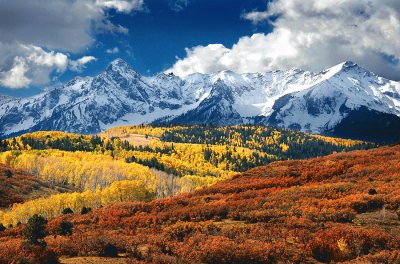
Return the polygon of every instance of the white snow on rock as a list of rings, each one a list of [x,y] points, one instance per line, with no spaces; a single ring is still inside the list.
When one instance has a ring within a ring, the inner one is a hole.
[[[264,124],[271,124],[283,127],[296,127],[300,130],[317,133],[333,127],[346,117],[349,110],[363,107],[380,112],[400,116],[400,83],[376,75],[352,62],[345,62],[318,73],[294,69],[261,73],[240,74],[230,71],[224,71],[213,74],[191,74],[182,79],[175,75],[162,73],[151,77],[143,77],[124,61],[118,58],[96,77],[77,77],[64,85],[29,98],[22,99],[5,96],[0,96],[0,137],[28,131],[45,130],[58,130],[82,133],[96,133],[112,126],[150,123],[156,120],[179,122],[181,115],[189,114],[200,123],[207,123],[215,114],[221,120],[220,124],[243,123],[253,123],[256,117],[264,117]],[[234,116],[234,120],[222,120]]]

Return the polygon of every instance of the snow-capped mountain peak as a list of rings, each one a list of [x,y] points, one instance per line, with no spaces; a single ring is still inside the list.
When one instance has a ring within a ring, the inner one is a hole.
[[[295,69],[283,71],[277,70],[272,72],[239,74],[231,71],[223,71],[212,74],[193,73],[182,79],[172,74],[161,73],[152,77],[143,77],[122,59],[116,59],[99,75],[92,77],[77,77],[60,87],[29,98],[19,99],[0,97],[0,136],[8,136],[28,131],[43,130],[60,130],[83,133],[95,133],[112,126],[157,122],[188,124],[198,124],[211,123],[223,125],[241,124],[245,123],[273,125],[317,133],[330,134],[344,134],[349,137],[363,137],[362,135],[346,134],[344,130],[351,122],[374,123],[374,126],[397,131],[395,127],[400,125],[400,83],[380,77],[351,61],[341,63],[318,73]],[[365,119],[369,114],[381,118]]]
[[[325,79],[328,79],[335,75],[344,73],[356,75],[361,77],[365,77],[367,75],[371,75],[376,76],[375,74],[358,65],[358,64],[351,61],[345,61],[325,70],[321,72],[323,74]]]
[[[352,61],[346,61],[342,63],[341,63],[343,68],[346,68],[358,66],[357,64]]]
[[[111,69],[122,69],[133,70],[132,66],[129,64],[124,60],[120,58],[117,58],[110,63],[106,69],[106,70]]]
[[[135,70],[125,61],[121,59],[116,59],[109,64],[105,70],[101,73],[97,77],[103,78],[117,82],[128,82],[126,83],[134,82],[138,80],[142,79],[142,76]]]

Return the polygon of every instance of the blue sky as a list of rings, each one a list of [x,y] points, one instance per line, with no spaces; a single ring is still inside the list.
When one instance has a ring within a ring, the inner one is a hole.
[[[240,17],[243,13],[258,9],[265,9],[267,1],[263,0],[197,0],[187,1],[159,0],[146,0],[144,4],[143,10],[126,13],[117,12],[114,8],[107,10],[106,15],[113,24],[123,26],[129,30],[128,34],[109,33],[91,34],[95,39],[94,43],[81,51],[70,55],[71,59],[77,59],[85,55],[94,56],[97,60],[87,64],[81,72],[67,70],[60,74],[56,72],[50,73],[55,80],[44,86],[55,86],[60,82],[64,82],[78,75],[83,76],[87,75],[92,76],[103,70],[114,58],[122,58],[128,62],[140,73],[144,75],[154,75],[171,67],[175,62],[177,57],[185,57],[185,48],[213,43],[220,43],[228,47],[233,45],[241,36],[250,35],[256,32],[268,32],[271,28],[266,22],[256,26]],[[32,85],[19,89],[10,89],[0,85],[0,93],[13,96],[30,96],[38,93],[43,89],[44,85]]]
[[[384,77],[396,80],[400,80],[400,2],[396,0],[371,0],[367,2],[355,0],[331,1],[309,0],[258,0],[47,0],[27,1],[23,0],[0,1],[0,93],[20,97],[30,96],[60,84],[76,76],[94,75],[100,72],[114,59],[120,57],[127,61],[142,75],[153,75],[163,71],[170,71],[182,78],[194,72],[209,73],[227,70],[239,72],[260,72],[294,67],[314,71],[320,71],[346,60],[351,60]]]
[[[267,23],[255,26],[250,22],[242,19],[240,15],[247,11],[266,8],[266,0],[250,0],[246,1],[240,0],[193,0],[180,11],[174,10],[170,0],[147,0],[145,5],[146,11],[132,14],[119,14],[112,10],[108,13],[113,23],[122,25],[128,28],[130,33],[126,35],[98,35],[97,40],[101,47],[94,47],[88,52],[101,59],[95,64],[88,67],[88,74],[94,73],[104,68],[109,61],[116,57],[120,57],[126,60],[140,73],[146,75],[152,75],[169,68],[175,63],[177,57],[185,57],[185,48],[200,45],[207,45],[211,43],[221,43],[227,46],[232,46],[241,36],[250,35],[256,32],[268,32],[270,28]],[[118,47],[119,52],[115,54],[107,54],[105,50]]]

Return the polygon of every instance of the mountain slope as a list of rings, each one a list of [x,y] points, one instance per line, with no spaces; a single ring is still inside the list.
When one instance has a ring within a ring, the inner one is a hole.
[[[361,123],[359,118],[364,117],[363,113],[368,116],[368,111],[378,112],[392,117],[394,126],[398,128],[398,117],[400,113],[400,101],[397,96],[400,90],[400,84],[386,80],[371,73],[351,62],[347,62],[336,66],[326,71],[321,79],[315,84],[308,88],[298,92],[291,93],[275,102],[272,113],[267,123],[284,127],[296,128],[300,130],[317,133],[329,134],[336,134],[335,126],[341,123],[347,118],[356,119]],[[373,127],[371,123],[366,123],[365,125]],[[378,126],[382,129],[386,126]],[[352,137],[358,134],[353,133]],[[366,117],[363,121],[368,121]]]
[[[207,124],[211,123],[220,125],[253,124],[271,125],[315,133],[373,140],[399,140],[400,135],[396,133],[381,134],[353,128],[348,124],[363,124],[364,128],[373,127],[374,131],[400,130],[400,83],[382,78],[351,62],[342,63],[319,73],[315,73],[295,69],[262,73],[240,74],[229,71],[224,71],[214,74],[192,74],[182,79],[172,74],[162,74],[152,77],[143,77],[122,60],[117,58],[105,70],[95,77],[76,78],[62,86],[33,97],[21,99],[3,98],[0,108],[0,137],[8,137],[12,135],[39,130],[58,130],[81,133],[96,133],[113,126],[148,123],[187,124]],[[365,116],[374,111],[373,116],[388,122],[374,122]]]
[[[26,201],[42,197],[46,197],[54,194],[73,191],[65,186],[62,187],[53,185],[42,181],[36,177],[22,170],[17,170],[6,166],[0,163],[0,208],[7,208],[11,207],[15,203],[22,203]]]
[[[115,59],[105,71],[93,78],[89,77],[83,78],[78,77],[63,86],[36,96],[9,102],[0,107],[0,126],[2,135],[11,135],[15,133],[21,134],[22,132],[42,130],[58,130],[85,133],[95,133],[101,131],[104,125],[119,121],[123,122],[126,118],[134,121],[135,117],[143,118],[152,113],[158,108],[162,110],[166,108],[177,108],[179,98],[165,97],[160,99],[157,95],[162,88],[150,87],[125,61]]]
[[[400,205],[400,145],[363,151],[335,154],[320,158],[275,162],[263,167],[256,168],[205,188],[173,197],[146,202],[115,203],[106,207],[95,209],[88,214],[66,215],[48,220],[49,234],[46,238],[47,248],[59,256],[100,256],[106,244],[111,244],[133,263],[328,263],[350,261],[347,263],[397,263],[400,259],[400,227],[398,218]],[[2,232],[0,247],[0,263],[16,258],[15,254],[22,243],[21,231],[24,225]],[[63,219],[73,224],[72,236],[55,235]]]
[[[196,108],[191,110],[179,116],[168,121],[171,123],[191,125],[198,124],[204,124],[233,125],[239,125],[243,123],[242,117],[234,108],[232,104],[235,102],[233,92],[223,81],[219,80],[211,86],[210,95],[202,101]]]
[[[17,99],[13,97],[0,94],[0,104],[3,104],[14,100]]]
[[[292,70],[284,73],[274,72],[256,76],[258,80],[268,80],[260,87],[248,84],[254,75],[236,75],[236,80],[232,82],[232,78],[223,76],[222,82],[232,89],[225,93],[231,97],[228,105],[222,96],[210,94],[198,107],[178,117],[167,120],[167,123],[186,124],[206,124],[212,121],[220,125],[236,123],[237,124],[245,123],[270,125],[321,134],[378,141],[384,141],[390,139],[399,140],[398,132],[400,128],[400,102],[399,98],[400,90],[400,84],[380,77],[351,62],[345,62],[320,73],[315,74],[298,70]],[[224,105],[227,113],[232,115],[217,115],[217,120],[208,120],[214,110],[210,106]],[[357,124],[354,128],[349,124]],[[238,86],[231,86],[234,82]],[[204,108],[208,109],[207,114]]]
[[[375,110],[371,110],[363,106],[358,109],[350,111],[343,119],[330,130],[329,130],[324,134],[344,138],[356,138],[362,140],[367,140],[376,142],[383,141],[390,139],[398,140],[400,133],[400,119],[396,115],[379,112]]]

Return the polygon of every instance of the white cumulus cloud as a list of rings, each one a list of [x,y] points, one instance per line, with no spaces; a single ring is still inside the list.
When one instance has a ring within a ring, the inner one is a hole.
[[[28,71],[27,66],[25,60],[19,57],[15,57],[14,62],[11,69],[6,72],[1,72],[0,75],[0,81],[1,85],[14,89],[28,86],[31,82],[31,80],[25,76],[26,72]]]
[[[65,70],[68,63],[68,58],[65,54],[58,52],[51,51],[49,52],[44,51],[42,48],[34,46],[30,45],[32,46],[23,46],[23,48],[27,51],[28,55],[27,54],[26,61],[27,61],[34,64],[38,66],[48,67],[51,68],[55,68],[61,71]]]
[[[74,61],[72,59],[69,63],[70,65],[70,69],[73,71],[80,72],[87,66],[85,66],[86,64],[97,60],[98,59],[93,56],[84,56],[79,59]]]
[[[31,1],[21,0],[0,1],[0,85],[11,88],[23,88],[29,85],[43,85],[48,83],[52,73],[61,73],[68,69],[80,70],[84,68],[85,61],[70,61],[69,54],[80,54],[95,42],[95,34],[108,33],[128,34],[128,29],[120,25],[111,22],[107,14],[107,9],[114,9],[118,12],[125,13],[142,10],[144,5],[143,0],[40,0]],[[85,56],[86,60],[91,56]]]
[[[176,61],[169,71],[181,76],[196,72],[208,73],[226,69],[241,72],[259,72],[296,67],[314,71],[318,71],[346,60],[352,60],[379,74],[392,79],[400,79],[400,67],[398,61],[400,57],[400,5],[397,0],[375,0],[365,1],[351,0],[331,1],[309,0],[277,0],[270,3],[266,11],[255,11],[241,16],[255,23],[268,19],[274,29],[268,34],[257,34],[240,38],[231,48],[218,44],[190,48],[186,49],[186,57]]]
[[[253,24],[257,24],[268,19],[270,16],[270,14],[268,12],[264,11],[251,11],[253,12],[246,13],[242,15],[242,18],[248,20],[250,20]]]
[[[31,45],[21,45],[14,47],[14,50],[18,55],[13,58],[11,67],[5,71],[0,71],[0,81],[1,85],[7,87],[15,89],[19,88],[23,88],[31,84],[41,85],[49,82],[51,73],[55,71],[58,72],[63,72],[66,70],[68,63],[68,56],[62,53],[51,51],[46,51],[39,47]]]

